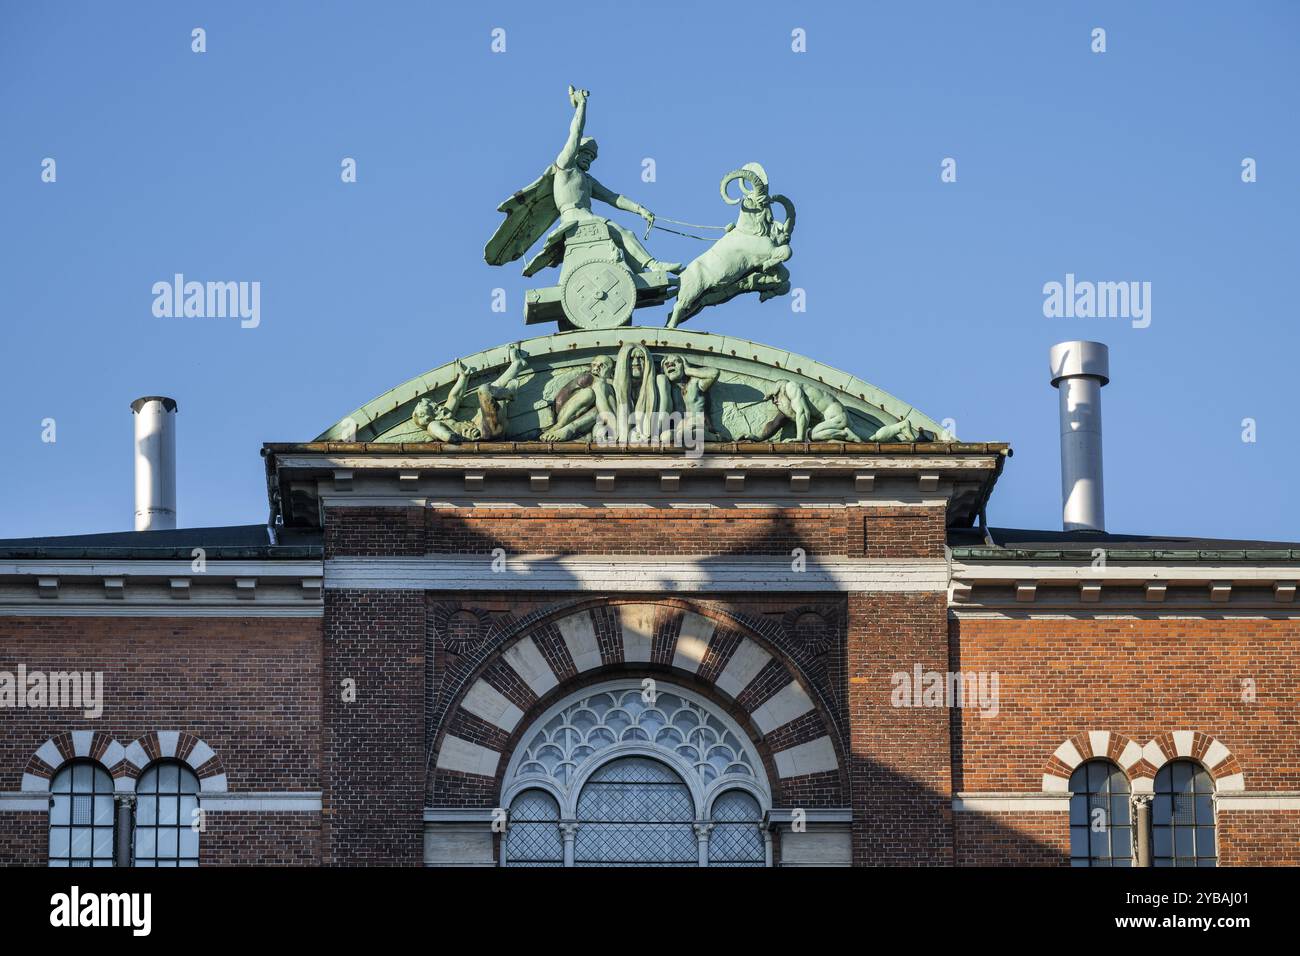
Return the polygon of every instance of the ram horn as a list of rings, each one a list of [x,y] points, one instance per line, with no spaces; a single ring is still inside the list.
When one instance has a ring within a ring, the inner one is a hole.
[[[766,184],[759,173],[749,167],[743,167],[729,172],[721,181],[720,190],[722,197],[727,204],[732,205],[738,204],[744,199],[749,197],[761,186]],[[727,188],[731,182],[737,179],[742,180],[741,190],[744,196],[733,198],[728,195]],[[751,183],[751,188],[747,190],[744,183]]]
[[[770,202],[779,204],[783,207],[785,214],[785,218],[782,224],[786,227],[787,242],[788,237],[792,235],[796,220],[796,216],[794,204],[786,196],[779,194],[771,195]]]

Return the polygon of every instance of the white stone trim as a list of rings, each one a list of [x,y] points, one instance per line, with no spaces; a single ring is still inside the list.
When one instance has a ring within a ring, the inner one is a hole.
[[[1120,767],[1127,773],[1134,765],[1142,760],[1143,756],[1142,748],[1133,740],[1129,740],[1120,755],[1119,760]]]
[[[81,577],[95,579],[145,577],[164,579],[194,576],[191,559],[129,559],[41,558],[0,560],[0,576],[38,577],[56,575],[66,584],[69,579]],[[233,560],[211,559],[206,562],[207,571],[197,577],[205,579],[220,579],[242,577],[295,579],[307,576],[321,576],[321,563],[320,559],[296,559],[274,560],[241,559]]]
[[[333,558],[324,563],[325,589],[510,591],[521,590],[595,591],[616,593],[658,591],[695,592],[724,591],[759,592],[773,590],[801,592],[943,592],[948,588],[947,564],[943,558],[891,559],[808,557],[805,571],[793,571],[791,559],[784,556],[581,556],[530,554],[512,556],[501,574],[483,574],[484,564],[481,556],[434,555],[411,557]]]
[[[1245,790],[1244,774],[1240,772],[1215,779],[1214,778],[1215,791],[1218,793],[1239,792]]]
[[[489,825],[494,821],[497,808],[457,808],[425,807],[423,811],[423,823],[472,823]]]
[[[714,685],[735,699],[765,665],[772,659],[771,654],[750,638],[743,636]]]
[[[64,756],[52,738],[47,739],[34,753],[33,757],[48,768],[50,776],[46,777],[24,771],[19,788],[23,792],[48,792],[53,777],[64,764],[74,759],[92,759],[111,773],[112,768],[122,759],[123,747],[111,737],[100,758],[93,758],[91,753],[96,732],[92,730],[71,731],[73,754],[69,757]]]
[[[216,754],[209,745],[203,740],[198,740],[186,758],[191,767],[195,769],[202,766]]]
[[[509,732],[513,730],[523,716],[523,712],[503,695],[483,679],[479,678],[471,686],[462,699],[460,706],[470,713]]]
[[[318,791],[272,791],[268,792],[227,792],[219,796],[201,796],[201,807],[207,812],[250,812],[269,813],[292,812],[320,812],[322,808],[322,793]]]
[[[33,797],[33,791],[25,786],[22,791],[14,792],[0,792],[0,813],[13,812],[27,812],[36,811],[47,812],[50,807],[50,797],[45,794]]]
[[[500,753],[447,733],[443,740],[436,764],[436,768],[489,777],[494,776],[501,756]]]
[[[1150,764],[1158,770],[1168,759],[1160,744],[1154,738],[1145,744],[1142,749],[1144,759]]]
[[[136,740],[127,745],[124,752],[124,759],[141,771],[150,762],[150,758],[141,745],[138,740]]]
[[[574,663],[577,672],[582,673],[602,666],[603,660],[600,652],[593,621],[589,610],[580,610],[554,622]]]
[[[806,468],[817,474],[836,471],[874,471],[878,479],[907,476],[920,471],[995,471],[1002,456],[981,451],[967,455],[910,455],[903,457],[888,454],[840,455],[819,452],[808,455],[709,453],[693,459],[681,454],[663,455],[627,454],[614,450],[590,456],[553,454],[540,450],[526,454],[488,454],[422,453],[369,455],[357,452],[276,454],[278,470],[331,470],[341,468],[390,472],[399,470],[454,471],[467,469],[518,472],[523,476],[544,469],[553,475],[615,471],[640,476],[671,472],[719,475],[730,470],[787,473],[795,468]]]
[[[1109,753],[1110,740],[1111,736],[1109,731],[1095,731],[1088,731],[1088,737],[1091,750],[1094,758],[1106,758]]]
[[[52,738],[43,743],[36,752],[35,756],[52,769],[57,769],[65,760],[65,759]]]
[[[951,808],[956,812],[1010,813],[1029,812],[1068,812],[1071,795],[1067,790],[1049,795],[1038,793],[959,793],[954,796]]]
[[[110,741],[100,759],[104,766],[108,768],[114,767],[124,759],[125,749],[116,739]]]
[[[775,753],[773,757],[779,775],[782,779],[814,773],[837,770],[839,766],[834,747],[829,737],[824,735],[815,739]]]
[[[180,735],[179,731],[156,731],[159,747],[159,753],[161,758],[175,758]]]
[[[120,600],[113,604],[96,605],[92,604],[72,605],[59,602],[39,605],[0,604],[0,617],[59,617],[78,618],[82,617],[209,618],[321,618],[324,610],[319,603],[312,605],[301,599],[303,606],[263,606],[245,601],[235,604],[239,599],[232,593],[231,606],[217,605],[197,605],[193,602],[157,606],[123,604]]]
[[[501,656],[505,661],[534,692],[539,698],[558,685],[558,680],[531,635],[517,641],[503,651]]]
[[[642,604],[624,604],[616,606],[621,629],[624,655],[624,661],[628,663],[647,663],[651,660],[654,628],[657,611],[656,605]]]
[[[1271,584],[1277,581],[1295,581],[1298,574],[1295,564],[1270,565],[1253,563],[1231,564],[1213,564],[1202,562],[1159,564],[1152,562],[1119,563],[1109,559],[1104,567],[1093,567],[1090,561],[1067,564],[1063,562],[953,561],[952,577],[974,585],[999,585],[1016,586],[1025,582],[1034,582],[1040,587],[1052,584],[1063,585],[1094,581],[1104,585],[1119,585],[1143,587],[1149,582],[1203,585],[1240,583]]]
[[[1190,757],[1193,749],[1194,735],[1194,731],[1174,731],[1172,735],[1174,742],[1176,755],[1182,757]]]
[[[784,725],[814,709],[813,703],[798,681],[792,681],[751,712],[751,717],[765,736],[777,728]]]
[[[1229,751],[1218,739],[1213,739],[1207,748],[1202,758],[1202,763],[1207,769],[1212,770],[1231,756]]]
[[[215,792],[224,793],[228,792],[228,782],[226,773],[222,773],[216,775],[199,778],[200,790],[201,794],[211,793]]]
[[[1054,774],[1044,773],[1042,776],[1042,789],[1044,793],[1069,793],[1069,783],[1068,778]]]
[[[853,814],[851,808],[802,808],[802,815],[805,822],[810,825],[825,824],[847,824],[853,822]],[[765,813],[765,822],[773,826],[790,825],[794,822],[795,808],[773,808]]]
[[[1066,740],[1057,748],[1053,755],[1064,764],[1072,771],[1083,761],[1083,757],[1071,740]]]
[[[703,662],[716,627],[713,620],[688,610],[683,616],[672,662],[673,667],[691,672],[697,673]]]
[[[1215,802],[1217,811],[1300,811],[1300,791],[1243,791],[1217,792]]]
[[[1198,608],[1188,605],[1186,609],[1174,610],[1143,610],[1127,603],[1089,607],[1081,605],[1062,605],[1056,610],[1031,611],[1015,607],[1010,602],[1006,607],[949,605],[949,617],[958,620],[1022,621],[1027,620],[1058,621],[1128,621],[1147,620],[1170,621],[1275,621],[1300,621],[1300,610],[1277,610],[1253,606],[1232,612]],[[970,587],[966,583],[954,581],[950,590],[950,601],[969,601]]]

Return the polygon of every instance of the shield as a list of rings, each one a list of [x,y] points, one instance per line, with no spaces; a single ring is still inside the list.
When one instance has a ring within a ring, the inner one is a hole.
[[[519,258],[560,218],[553,196],[553,183],[555,167],[550,164],[537,180],[515,193],[498,207],[498,211],[505,213],[507,217],[484,247],[484,260],[491,265],[503,265]]]

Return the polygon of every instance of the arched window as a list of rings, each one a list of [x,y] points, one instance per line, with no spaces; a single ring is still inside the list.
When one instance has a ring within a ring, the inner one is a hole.
[[[1095,759],[1079,765],[1070,777],[1070,846],[1072,866],[1127,867],[1132,865],[1132,830],[1130,814],[1130,788],[1128,780],[1118,766],[1109,760]]]
[[[134,864],[141,867],[197,866],[199,858],[199,832],[198,828],[199,786],[198,779],[188,767],[178,761],[164,760],[150,765],[141,776],[136,787],[137,798],[135,817]]]
[[[1152,819],[1153,861],[1154,866],[1215,866],[1217,861],[1213,799],[1214,785],[1207,771],[1196,762],[1188,760],[1174,760],[1164,765],[1156,774]]]
[[[115,809],[112,778],[105,769],[93,761],[77,760],[65,764],[55,775],[52,782],[49,824],[49,866],[54,867],[113,867]]]
[[[577,806],[577,829],[574,858],[576,866],[697,866],[699,861],[698,845],[693,824],[695,816],[693,799],[687,786],[677,774],[660,762],[642,757],[627,757],[610,761],[592,774],[582,789]]]
[[[713,805],[711,818],[713,823],[708,846],[710,867],[761,867],[766,865],[765,842],[761,828],[762,812],[757,801],[747,791],[731,790],[719,796]]]
[[[515,797],[509,809],[505,856],[507,865],[533,867],[564,866],[563,842],[559,830],[560,813],[558,804],[550,794],[540,790],[527,790]]]
[[[768,857],[762,823],[770,805],[770,791],[763,764],[745,731],[721,708],[692,691],[661,681],[649,692],[638,678],[616,680],[575,692],[543,713],[522,735],[505,773],[502,805],[510,808],[502,858],[505,865],[554,865],[557,860],[579,866],[764,866]]]

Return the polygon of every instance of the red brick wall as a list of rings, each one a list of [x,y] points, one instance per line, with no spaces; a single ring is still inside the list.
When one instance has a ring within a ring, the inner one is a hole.
[[[955,623],[961,670],[999,672],[1000,704],[998,717],[989,719],[969,710],[954,715],[960,719],[960,759],[956,787],[967,792],[1038,791],[1050,756],[1063,741],[1091,729],[1123,734],[1141,745],[1162,733],[1192,729],[1219,739],[1237,759],[1249,790],[1300,790],[1300,764],[1296,757],[1295,704],[1300,698],[1300,662],[1296,654],[1300,622],[1249,620],[963,620]],[[1242,700],[1242,678],[1254,680],[1256,699],[1252,704]]]
[[[788,554],[798,546],[810,554],[835,555],[862,553],[861,526],[850,519],[851,512],[844,509],[678,509],[667,510],[519,509],[429,509],[428,552],[487,554],[500,547],[509,554],[530,553],[580,554],[641,554],[664,555],[732,554],[739,555]]]
[[[0,812],[0,863],[6,866],[45,866],[48,858],[48,814],[40,811],[19,811],[15,812]]]
[[[863,535],[865,543],[864,557],[877,558],[944,557],[946,541],[945,509],[935,507],[863,508]]]
[[[223,812],[208,813],[205,818],[206,829],[200,840],[200,865],[315,865],[321,863],[321,815],[314,812]]]
[[[948,670],[947,613],[946,595],[940,592],[884,594],[850,594],[848,600],[847,660],[853,812],[853,855],[855,865],[951,865],[953,848],[948,711],[942,707],[896,707],[891,704],[892,674],[911,671],[918,662],[926,672]]]
[[[325,591],[323,860],[330,865],[419,865],[423,858],[423,784],[426,758],[423,708],[425,700],[425,599],[422,591]],[[344,680],[355,681],[355,702],[344,701]]]
[[[1036,811],[1032,812],[963,812],[954,813],[955,863],[960,866],[1063,866],[1069,864],[1069,812]]]
[[[363,556],[407,556],[425,553],[426,522],[425,509],[419,506],[378,508],[350,507],[327,509],[324,531],[324,550],[327,557],[338,555]]]
[[[88,617],[0,618],[0,670],[15,671],[20,662],[30,671],[101,671],[104,675],[102,717],[93,720],[72,709],[6,709],[2,716],[4,732],[0,736],[0,790],[17,791],[31,756],[51,736],[89,729],[110,735],[124,746],[152,731],[175,730],[204,739],[220,757],[231,791],[319,790],[320,784],[321,625],[319,619]],[[0,813],[0,862],[46,862],[45,813]],[[212,862],[229,862],[213,849]]]
[[[1216,816],[1218,847],[1221,862],[1227,865],[1250,866],[1300,866],[1300,811],[1253,811],[1219,810]]]
[[[1172,752],[1171,732],[1188,729],[1217,739],[1231,751],[1232,759],[1215,770],[1216,775],[1241,770],[1248,790],[1300,791],[1300,764],[1296,758],[1295,702],[1300,698],[1300,666],[1295,655],[1300,622],[1253,620],[964,620],[952,622],[955,665],[964,671],[999,672],[999,715],[989,719],[971,710],[953,711],[954,788],[966,792],[1037,792],[1049,767],[1066,772],[1050,759],[1061,742],[1096,729],[1127,736],[1140,746],[1156,737]],[[1226,865],[1296,861],[1300,812],[1220,812],[1220,862]],[[959,847],[958,858],[964,862],[1001,862],[1006,850],[988,844]],[[1242,679],[1254,680],[1255,702],[1242,701]],[[1058,814],[1033,813],[1030,825],[1040,828]],[[973,841],[980,831],[973,825],[958,832]],[[1202,752],[1208,738],[1196,737],[1197,752]]]

